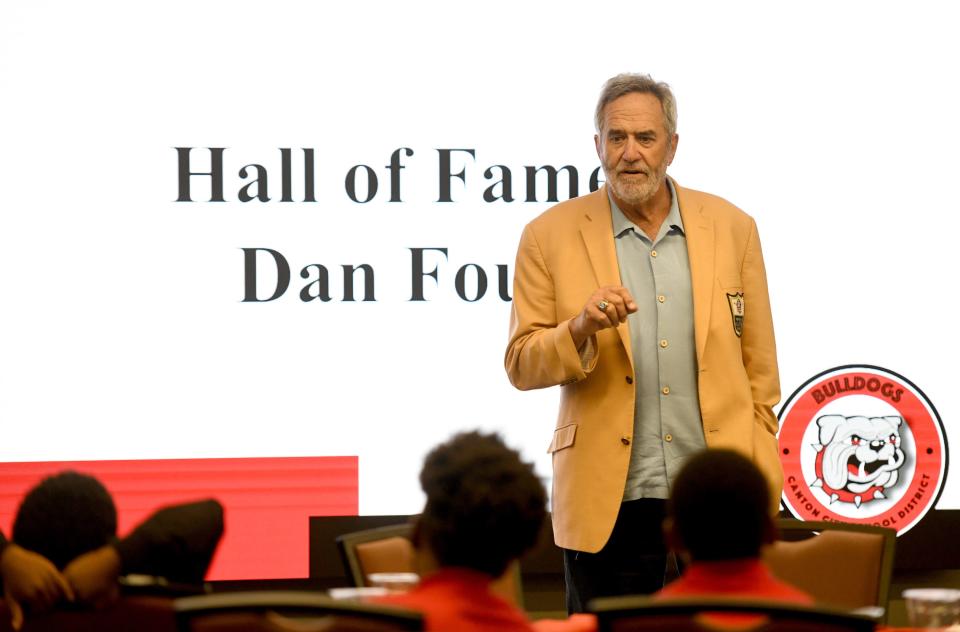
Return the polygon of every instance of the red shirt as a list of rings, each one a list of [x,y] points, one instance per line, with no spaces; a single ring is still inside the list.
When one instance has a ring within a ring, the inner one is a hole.
[[[692,563],[679,579],[666,586],[654,595],[654,599],[665,599],[698,596],[713,597],[736,596],[796,604],[809,605],[814,604],[814,599],[806,593],[776,578],[759,558],[748,558],[744,559]]]
[[[489,591],[491,577],[479,572],[461,568],[445,568],[424,578],[417,587],[405,594],[391,595],[376,599],[377,603],[402,607],[424,612],[427,632],[488,632],[493,630],[507,632],[533,632],[533,628],[526,615],[515,606]]]

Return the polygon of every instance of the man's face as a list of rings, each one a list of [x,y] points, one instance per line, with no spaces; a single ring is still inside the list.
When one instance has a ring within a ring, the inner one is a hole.
[[[596,147],[608,182],[617,201],[632,205],[641,204],[652,198],[662,186],[668,165],[672,162],[676,150],[678,135],[667,135],[662,107],[656,96],[646,93],[629,93],[611,102],[604,107],[603,128],[595,138]]]

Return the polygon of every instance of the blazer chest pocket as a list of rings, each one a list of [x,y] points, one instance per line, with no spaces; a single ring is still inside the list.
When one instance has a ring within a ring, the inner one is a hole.
[[[718,282],[723,290],[728,293],[738,293],[743,291],[743,284],[741,278],[738,276],[730,276],[718,278]]]
[[[551,442],[546,452],[551,454],[563,449],[568,448],[574,445],[576,432],[578,424],[574,423],[557,428],[555,431]]]

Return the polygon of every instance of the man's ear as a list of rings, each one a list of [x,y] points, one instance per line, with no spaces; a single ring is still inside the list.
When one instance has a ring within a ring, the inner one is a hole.
[[[762,545],[768,545],[773,543],[779,539],[779,531],[772,517],[768,513],[764,513],[764,522],[761,541]]]
[[[415,549],[421,548],[421,542],[423,534],[422,532],[421,517],[420,515],[416,515],[411,518],[411,528],[410,539]]]
[[[595,134],[594,138],[595,142],[595,146],[598,157],[601,161],[601,164],[603,164],[603,158],[601,146],[601,142],[599,134]]]
[[[411,540],[414,548],[414,568],[417,573],[423,577],[438,571],[439,565],[429,545],[425,531],[420,516],[414,516],[412,520]]]
[[[671,140],[671,148],[669,156],[668,155],[667,166],[671,165],[673,161],[676,154],[677,148],[679,141],[679,134],[673,133]]]

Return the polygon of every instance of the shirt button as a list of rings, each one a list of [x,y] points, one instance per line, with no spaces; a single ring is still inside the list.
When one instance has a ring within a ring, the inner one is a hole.
[[[669,395],[670,391],[670,389],[668,386],[664,386],[661,390],[661,391],[663,394],[664,395]]]
[[[667,434],[664,436],[664,440],[667,442],[671,442],[673,437],[672,436],[671,434]]]
[[[659,346],[662,348],[667,348],[668,346],[668,341],[665,339],[661,339],[659,343]]]
[[[657,301],[660,303],[664,303],[666,299],[667,298],[663,295],[658,295],[657,297]]]
[[[633,384],[634,380],[632,376],[628,375],[624,377],[626,378],[625,379],[627,384]]]
[[[630,438],[626,436],[622,436],[621,439],[622,444],[625,445],[629,445],[630,443]]]
[[[656,250],[652,250],[650,253],[650,255],[651,257],[656,258],[658,253],[657,252]]]

